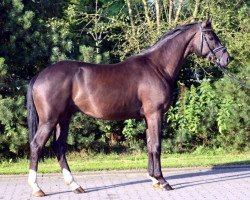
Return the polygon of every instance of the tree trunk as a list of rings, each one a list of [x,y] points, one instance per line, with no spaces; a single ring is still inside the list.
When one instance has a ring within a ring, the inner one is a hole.
[[[151,21],[149,16],[149,12],[147,2],[146,0],[142,0],[144,7],[145,16],[147,23],[150,28],[151,25]]]
[[[162,1],[164,16],[165,14],[166,20],[168,17],[167,6],[168,2],[167,4],[168,0],[164,0]]]
[[[131,4],[130,0],[126,0],[129,14],[130,22],[132,30],[132,34],[135,35],[135,29],[134,25],[133,16],[131,5]]]
[[[159,4],[159,0],[155,0],[155,4],[156,14],[156,19],[157,27],[157,31],[159,34],[160,26],[160,13]]]
[[[197,17],[198,11],[200,5],[200,1],[202,0],[196,0],[195,8],[194,9],[193,13],[193,17],[192,21],[195,21]]]
[[[173,4],[173,0],[169,0],[169,18],[168,16],[169,19],[168,20],[170,25],[172,22],[172,18]]]
[[[95,38],[94,36],[96,48],[96,53],[99,54],[99,46],[98,37],[98,33],[96,32],[96,28],[95,31]],[[95,28],[97,26],[98,20],[97,16],[98,12],[98,0],[96,0],[95,5],[95,15],[96,13],[95,18]]]
[[[179,19],[179,18],[181,11],[184,1],[185,0],[180,0],[179,3],[179,5],[176,13],[175,20],[175,24]]]

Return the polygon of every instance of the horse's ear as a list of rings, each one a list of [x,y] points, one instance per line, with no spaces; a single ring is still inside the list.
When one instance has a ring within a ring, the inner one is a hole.
[[[211,17],[209,17],[204,21],[202,22],[201,26],[202,28],[206,28],[211,27],[212,20]]]
[[[212,24],[212,17],[209,16],[207,20],[210,25]]]

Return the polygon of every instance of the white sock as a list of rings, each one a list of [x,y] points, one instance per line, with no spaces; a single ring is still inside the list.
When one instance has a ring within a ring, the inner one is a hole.
[[[80,187],[74,180],[73,176],[72,176],[71,172],[66,169],[63,168],[62,173],[63,171],[63,176],[66,183],[70,188],[72,191],[73,191]]]
[[[148,174],[147,175],[150,180],[152,180],[153,184],[154,185],[159,183],[159,181],[155,178],[151,176]]]
[[[37,182],[37,172],[31,169],[29,171],[28,182],[32,189],[33,193],[38,191],[41,190],[38,185]]]

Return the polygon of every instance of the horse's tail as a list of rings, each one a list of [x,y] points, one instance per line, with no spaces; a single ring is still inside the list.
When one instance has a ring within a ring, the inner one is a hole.
[[[27,97],[27,104],[28,116],[27,121],[28,119],[29,138],[29,142],[31,143],[36,133],[38,125],[38,117],[36,109],[34,103],[32,95],[33,86],[36,80],[36,77],[33,77],[28,86]]]

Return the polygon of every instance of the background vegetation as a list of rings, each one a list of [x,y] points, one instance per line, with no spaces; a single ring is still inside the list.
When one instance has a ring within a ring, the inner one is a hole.
[[[213,18],[214,29],[234,59],[229,68],[240,80],[249,84],[250,64],[250,16],[249,1],[243,0],[218,1],[214,0],[91,0],[34,0],[30,1],[18,0],[1,0],[0,5],[0,160],[21,157],[28,157],[29,151],[26,117],[25,95],[28,82],[33,76],[52,63],[66,59],[74,59],[97,63],[115,63],[141,51],[154,44],[162,34],[180,24],[186,23],[194,20],[201,21],[209,15]],[[165,121],[163,125],[163,152],[168,153],[190,152],[207,148],[213,149],[220,148],[227,151],[245,151],[250,149],[250,98],[249,91],[232,82],[210,63],[192,55],[184,65],[180,75],[179,80],[176,84],[175,101],[169,112],[165,116]],[[68,146],[71,151],[96,152],[117,152],[140,151],[145,150],[145,125],[143,121],[132,120],[120,121],[106,121],[93,119],[83,115],[77,114],[72,120],[68,141]],[[46,150],[50,153],[49,143]]]

